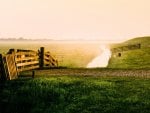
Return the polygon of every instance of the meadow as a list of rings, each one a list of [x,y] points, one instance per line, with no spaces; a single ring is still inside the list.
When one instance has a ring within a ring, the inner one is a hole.
[[[150,67],[149,57],[150,59],[149,46],[149,38],[144,38],[145,40],[138,39],[123,43],[120,45],[112,45],[111,47],[121,46],[124,44],[132,44],[133,42],[138,43],[139,41],[142,45],[142,49],[123,52],[122,57],[111,57],[109,64],[107,68],[97,68],[89,69],[85,68],[88,63],[94,58],[101,53],[100,47],[101,43],[97,42],[90,43],[78,42],[24,42],[14,42],[8,43],[0,42],[0,53],[6,53],[10,48],[21,49],[29,49],[36,50],[43,46],[49,51],[57,58],[59,58],[61,68],[57,69],[51,69],[35,70],[35,76],[36,77],[32,78],[32,71],[27,71],[20,73],[18,79],[4,82],[5,83],[0,82],[0,113],[150,113]]]
[[[91,61],[102,53],[102,49],[100,48],[102,45],[106,45],[110,49],[124,46],[128,45],[137,44],[141,44],[141,48],[139,49],[131,50],[127,51],[123,51],[121,52],[122,56],[120,57],[115,57],[113,51],[110,59],[108,67],[111,68],[127,68],[125,69],[132,68],[138,69],[141,68],[150,68],[150,42],[150,37],[138,37],[140,38],[136,38],[120,43],[103,42],[99,41],[39,41],[23,41],[25,42],[20,41],[4,42],[0,42],[0,53],[4,53],[3,54],[7,53],[10,48],[19,49],[28,49],[38,51],[39,48],[41,47],[45,47],[46,51],[50,51],[53,56],[57,59],[58,59],[59,65],[59,66],[63,67],[76,68],[83,68],[87,67],[88,63],[92,62]]]
[[[150,59],[149,61],[150,57],[150,37],[140,37],[136,38],[126,41],[122,43],[116,44],[111,45],[111,48],[121,47],[122,46],[136,44],[141,44],[141,48],[139,49],[132,50],[119,52],[122,54],[121,57],[117,57],[112,55],[111,59],[110,59],[108,67],[111,68],[122,68],[120,69],[124,68],[129,69],[129,68],[131,69],[136,68],[134,69],[145,68],[150,69]]]
[[[54,57],[58,59],[59,63],[59,66],[68,67],[86,67],[89,62],[91,62],[91,60],[101,53],[101,51],[100,46],[104,43],[97,41],[99,42],[93,41],[94,42],[88,41],[84,42],[84,41],[50,41],[48,42],[44,41],[38,42],[40,41],[24,41],[26,42],[18,41],[14,41],[10,42],[0,42],[0,53],[4,53],[3,54],[7,53],[10,48],[19,49],[28,49],[37,51],[40,47],[45,47],[46,51],[50,51]]]
[[[1,113],[78,113],[76,112],[83,113],[142,113],[150,113],[150,70],[127,70],[105,69],[84,69],[78,68],[80,69],[64,69],[42,70],[35,70],[36,75],[34,79],[31,76],[31,72],[23,72],[20,78],[16,80],[8,81],[1,86],[0,95],[0,107]]]

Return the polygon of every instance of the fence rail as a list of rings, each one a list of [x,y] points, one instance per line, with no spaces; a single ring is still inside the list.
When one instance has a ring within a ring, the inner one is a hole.
[[[30,50],[21,50],[19,49],[15,52],[14,50],[15,54],[16,66],[18,70],[18,72],[29,70],[39,68],[39,59],[38,52]]]
[[[58,66],[58,61],[52,56],[50,52],[46,52],[44,55],[44,64],[47,68],[47,66],[54,67]]]
[[[18,77],[19,73],[20,72],[30,70],[41,68],[47,67],[51,68],[52,67],[58,67],[58,61],[54,58],[50,52],[45,52],[44,47],[42,47],[41,46],[40,51],[27,50],[17,49],[18,50],[13,49],[10,49],[6,55],[1,55],[0,53],[0,76],[1,80],[3,78],[9,79],[7,80],[16,79]]]
[[[141,44],[136,44],[132,45],[128,45],[115,48],[111,49],[113,56],[114,57],[121,57],[123,52],[126,51],[140,49],[141,48]]]
[[[121,52],[131,50],[140,49],[141,48],[141,44],[135,44],[133,45],[122,46],[120,47],[114,48],[113,47],[112,52]]]

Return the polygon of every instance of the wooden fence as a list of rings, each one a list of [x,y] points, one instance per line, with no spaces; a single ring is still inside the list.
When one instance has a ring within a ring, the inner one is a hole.
[[[112,52],[120,52],[132,50],[139,49],[141,48],[141,44],[135,44],[133,45],[122,46],[120,47],[114,48],[113,47]]]
[[[3,79],[3,78],[8,80],[15,79],[18,77],[19,73],[23,71],[36,69],[41,68],[47,67],[51,68],[54,67],[58,67],[58,61],[54,58],[50,52],[45,52],[44,47],[41,47],[39,51],[28,50],[16,49],[18,50],[12,49],[10,49],[6,55],[0,55],[0,78]]]
[[[120,57],[122,56],[122,52],[132,50],[140,49],[141,48],[141,44],[135,44],[133,45],[121,46],[122,47],[113,48],[112,51],[111,49],[113,56],[117,57],[115,56]]]
[[[58,61],[56,60],[52,57],[50,52],[46,52],[44,55],[44,65],[47,67],[58,67]]]
[[[4,68],[6,76],[6,77],[8,80],[15,79],[18,77],[17,67],[16,66],[15,59],[15,55],[13,54],[9,54],[5,56],[4,59],[4,64],[5,64]]]
[[[19,72],[29,70],[35,69],[39,68],[39,59],[38,52],[30,50],[20,50],[18,49],[15,53],[16,66],[18,71]]]

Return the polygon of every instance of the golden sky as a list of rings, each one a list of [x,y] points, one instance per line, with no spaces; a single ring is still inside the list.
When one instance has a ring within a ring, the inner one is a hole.
[[[0,0],[0,37],[14,37],[37,38],[41,38],[64,39],[68,39],[73,40],[71,39],[102,40],[124,40],[135,37],[140,36],[150,35],[150,0]]]

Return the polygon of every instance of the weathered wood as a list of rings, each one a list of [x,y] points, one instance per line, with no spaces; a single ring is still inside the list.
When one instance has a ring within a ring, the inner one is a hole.
[[[132,50],[139,49],[141,48],[141,44],[134,44],[132,45],[123,46],[115,48],[114,49],[113,47],[112,52],[117,53],[115,52],[120,52]]]
[[[16,67],[17,72],[28,70],[35,69],[39,68],[39,57],[38,52],[31,50],[24,50],[18,49],[16,52],[15,49],[10,49],[6,56],[5,56],[3,60],[5,65],[3,66],[5,66],[6,78],[11,79],[15,78],[13,77],[12,77],[15,72],[13,69],[14,66],[13,65],[17,66]],[[12,55],[14,55],[14,60],[10,59],[10,55],[14,54]]]
[[[31,50],[24,50],[20,49],[14,50],[16,49],[10,49],[8,53],[5,56],[5,57],[0,56],[0,78],[2,78],[2,76],[9,80],[17,78],[19,73],[20,72],[28,70],[33,70],[38,68],[49,67],[57,67],[58,65],[58,61],[52,56],[50,52],[45,52],[44,47],[41,47],[39,53],[35,51]],[[33,71],[32,75],[33,77],[35,73]]]
[[[34,51],[22,50],[17,50],[16,55],[16,63],[19,70],[19,71],[22,70],[22,71],[30,68],[27,67],[34,65],[35,63],[35,65],[39,65],[41,67],[39,68],[48,67],[57,67],[58,65],[58,61],[52,56],[50,52],[45,52],[45,51],[44,47],[41,47],[39,53],[38,55],[38,53]]]
[[[39,67],[39,65],[32,65],[34,66],[23,67],[25,68],[19,67],[18,68],[18,72],[26,71],[29,70],[38,69]]]
[[[47,67],[58,67],[58,61],[52,56],[50,52],[46,52],[44,56],[45,56],[44,59],[44,65]]]
[[[27,50],[21,49],[17,49],[17,52],[36,52],[33,50]]]
[[[43,68],[44,66],[44,55],[45,51],[44,47],[41,47],[40,50],[40,68]]]
[[[39,57],[37,56],[33,56],[35,57],[28,57],[20,58],[16,58],[16,62],[25,61],[32,61],[39,60]]]
[[[16,79],[18,76],[18,74],[15,62],[15,55],[13,54],[9,54],[5,56],[6,60],[6,65],[8,66],[4,68],[7,68],[7,77],[9,80]]]
[[[16,52],[16,55],[19,56],[23,55],[26,56],[30,56],[28,55],[32,56],[35,56],[39,53],[35,52],[32,52],[30,51],[28,52]]]
[[[17,63],[17,67],[20,66],[24,66],[36,64],[39,65],[39,61],[31,61],[31,62],[19,63]]]
[[[18,71],[19,72],[27,70],[35,69],[39,68],[39,57],[38,52],[31,50],[27,50],[17,49],[17,51],[15,55],[16,57],[15,56],[16,64]]]
[[[35,71],[33,69],[32,74],[32,78],[36,77],[35,76]]]

